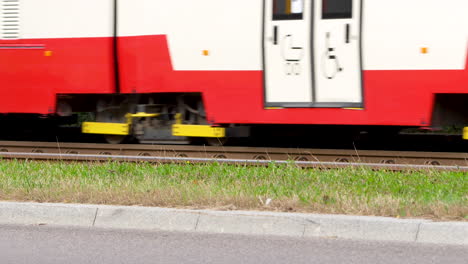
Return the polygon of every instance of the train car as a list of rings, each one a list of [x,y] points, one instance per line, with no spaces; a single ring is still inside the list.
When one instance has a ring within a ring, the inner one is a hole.
[[[83,124],[84,133],[103,134],[116,143],[128,136],[133,136],[143,142],[164,141],[183,141],[193,137],[217,138],[249,136],[249,127],[260,125],[330,125],[378,127],[440,127],[450,125],[467,126],[468,119],[468,1],[461,0],[170,0],[0,0],[0,114],[37,114],[49,116],[67,116],[83,112],[95,112],[95,120]],[[468,128],[464,133],[468,140]]]

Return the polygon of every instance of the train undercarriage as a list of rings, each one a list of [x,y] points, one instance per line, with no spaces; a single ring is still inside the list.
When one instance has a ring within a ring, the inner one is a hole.
[[[94,105],[93,117],[82,123],[82,132],[86,134],[96,134],[103,135],[107,142],[115,144],[126,142],[176,144],[187,144],[204,139],[209,145],[224,145],[228,138],[236,138],[249,137],[250,133],[248,126],[242,126],[234,125],[226,126],[211,124],[207,121],[204,105],[200,94],[171,94],[139,95],[117,95],[88,99],[86,100],[80,96],[65,96],[60,98],[58,105],[58,113],[62,116],[69,116],[82,111],[87,112]]]
[[[176,93],[169,93],[165,94],[155,94],[91,96],[69,95],[59,97],[57,108],[58,115],[63,117],[70,116],[78,112],[92,112],[91,118],[86,118],[82,124],[82,133],[103,135],[107,142],[111,143],[136,142],[147,144],[178,144],[205,143],[209,145],[223,145],[233,139],[271,136],[272,137],[300,137],[305,138],[315,134],[328,134],[335,138],[348,138],[352,140],[364,133],[374,137],[387,138],[393,136],[406,127],[370,126],[300,126],[221,124],[215,124],[208,121],[202,95],[197,93],[180,94]],[[455,126],[466,123],[466,115],[450,115],[451,112],[460,113],[463,108],[468,97],[464,99],[457,95],[458,104],[454,103],[454,95],[440,95],[436,97],[433,118],[433,127],[427,128],[436,130],[442,127]],[[463,137],[468,140],[468,127],[463,130]]]

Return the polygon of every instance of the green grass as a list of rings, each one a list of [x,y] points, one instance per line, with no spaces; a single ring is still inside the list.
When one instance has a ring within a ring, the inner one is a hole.
[[[195,208],[265,210],[322,213],[414,217],[424,217],[442,219],[468,220],[468,174],[464,172],[421,171],[417,172],[390,172],[374,171],[360,168],[336,170],[304,170],[291,165],[271,165],[267,167],[246,167],[215,164],[207,165],[157,165],[145,163],[73,163],[0,160],[0,200],[79,203],[87,203]],[[265,204],[268,199],[273,200],[269,205]]]

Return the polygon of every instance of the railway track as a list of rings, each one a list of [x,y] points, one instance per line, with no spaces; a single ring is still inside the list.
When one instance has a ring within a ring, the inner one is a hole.
[[[213,162],[256,165],[269,164],[273,161],[277,163],[290,163],[294,162],[298,165],[304,167],[334,168],[354,166],[362,166],[380,169],[391,169],[395,170],[412,169],[432,169],[468,171],[468,153],[450,153],[383,151],[306,149],[263,148],[241,147],[220,147],[156,145],[119,145],[97,144],[65,143],[35,142],[20,142],[0,141],[0,159],[25,159],[79,161],[141,161],[165,163],[174,162],[187,163],[185,162],[202,163]]]

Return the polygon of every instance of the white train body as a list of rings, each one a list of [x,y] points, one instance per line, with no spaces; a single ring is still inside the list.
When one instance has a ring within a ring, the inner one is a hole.
[[[432,124],[435,98],[439,94],[468,94],[467,54],[468,50],[468,1],[462,0],[179,0],[1,0],[2,21],[0,47],[0,75],[10,85],[0,87],[0,113],[54,113],[58,95],[63,94],[202,93],[209,121],[216,124],[239,123],[300,124],[340,124],[424,126]],[[27,107],[20,107],[14,100],[27,102]],[[41,67],[36,72],[34,67],[22,67],[27,63]],[[23,80],[27,75],[31,82]]]

